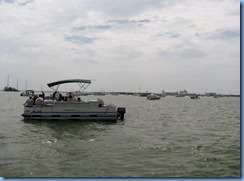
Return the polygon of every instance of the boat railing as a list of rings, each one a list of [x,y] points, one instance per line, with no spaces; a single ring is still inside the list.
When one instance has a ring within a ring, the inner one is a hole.
[[[42,104],[40,105],[24,105],[25,112],[36,112],[43,111],[41,110],[45,107],[57,107],[54,105],[60,105],[62,107],[68,105],[73,106],[71,105],[84,104],[89,104],[90,106],[107,107],[107,110],[111,108],[116,106],[111,104],[106,105],[102,99],[94,100],[84,101],[86,100],[81,100],[79,101],[74,99],[74,100],[61,101],[53,100],[44,100]]]

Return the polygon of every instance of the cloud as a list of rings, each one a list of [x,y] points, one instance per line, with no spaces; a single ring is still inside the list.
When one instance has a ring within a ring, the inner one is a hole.
[[[42,1],[20,0],[2,0],[0,8],[0,59],[0,77],[6,77],[9,73],[11,77],[19,76],[20,80],[33,79],[32,83],[28,80],[30,86],[36,89],[47,82],[69,78],[93,78],[97,79],[93,89],[99,89],[103,85],[104,89],[116,91],[126,89],[137,91],[140,84],[142,90],[161,92],[161,89],[172,89],[176,90],[184,88],[197,92],[212,89],[208,91],[221,90],[225,92],[239,92],[241,86],[235,82],[241,81],[238,70],[240,66],[240,3],[235,1],[189,0],[115,0],[92,0],[72,1],[60,0]],[[215,74],[220,75],[217,81],[229,82],[219,88],[216,83]],[[5,80],[0,80],[0,86],[4,87]],[[197,85],[204,83],[198,91]],[[29,75],[31,71],[31,79]]]
[[[97,25],[93,26],[85,26],[75,27],[72,29],[77,30],[82,30],[80,31],[85,30],[106,30],[111,28],[111,26],[107,25]]]
[[[149,19],[136,20],[122,19],[115,19],[107,21],[110,23],[122,25],[125,25],[128,24],[126,25],[131,24],[141,25],[147,23],[151,22],[150,21]]]
[[[17,0],[2,0],[2,2],[9,3],[13,3]]]
[[[240,37],[240,33],[238,29],[238,31],[229,30],[219,29],[217,30],[215,30],[212,34],[208,35],[208,38],[211,39],[218,39],[229,40],[234,38],[238,38]]]
[[[28,4],[33,2],[35,0],[0,0],[3,2],[7,3],[16,4],[20,6],[24,6]]]
[[[65,41],[76,43],[78,44],[83,43],[91,43],[95,41],[95,38],[93,38],[78,36],[74,35],[70,36],[65,35]]]
[[[176,32],[167,32],[164,34],[168,35],[173,38],[179,38],[180,37],[180,33]]]

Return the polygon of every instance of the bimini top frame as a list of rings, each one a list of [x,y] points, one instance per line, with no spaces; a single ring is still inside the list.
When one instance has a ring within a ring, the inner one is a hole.
[[[61,84],[72,83],[77,83],[80,87],[79,92],[82,88],[83,90],[80,92],[84,92],[85,89],[91,84],[91,80],[79,79],[70,79],[66,80],[62,80],[46,84],[49,86],[47,87],[49,87],[56,91],[57,91],[59,87]],[[52,87],[57,86],[56,90]]]

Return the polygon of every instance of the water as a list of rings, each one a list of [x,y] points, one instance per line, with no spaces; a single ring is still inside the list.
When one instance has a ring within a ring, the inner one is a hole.
[[[188,97],[166,97],[153,101],[147,100],[143,97],[121,95],[117,96],[110,95],[100,97],[107,103],[112,103],[118,106],[125,106],[127,111],[124,121],[111,122],[65,121],[23,121],[21,115],[26,97],[21,97],[17,92],[0,92],[0,175],[4,177],[240,177],[240,98],[222,98],[202,97],[196,100],[192,100]],[[88,100],[94,98],[94,96],[81,97]]]

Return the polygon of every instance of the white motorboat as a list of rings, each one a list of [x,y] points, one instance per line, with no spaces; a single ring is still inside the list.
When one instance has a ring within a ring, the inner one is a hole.
[[[38,104],[32,105],[24,105],[24,113],[21,115],[26,119],[34,119],[47,120],[51,119],[60,120],[67,120],[71,119],[80,120],[115,120],[119,119],[124,120],[124,114],[126,113],[126,109],[123,107],[118,107],[116,110],[116,106],[111,104],[105,104],[103,100],[99,98],[96,100],[92,100],[86,101],[82,100],[78,97],[76,97],[71,94],[68,97],[64,96],[58,92],[58,89],[61,84],[72,83],[78,83],[82,90],[82,93],[88,87],[92,80],[76,79],[71,79],[67,80],[63,80],[46,84],[51,88],[57,87],[55,91],[51,100],[44,100],[41,104],[37,105]]]
[[[19,95],[22,96],[33,96],[34,95],[34,91],[32,90],[27,90],[23,92]]]
[[[200,99],[200,97],[196,94],[194,94],[189,97],[192,99]]]
[[[155,94],[151,94],[147,96],[147,99],[150,100],[159,100],[160,98],[161,97]]]

